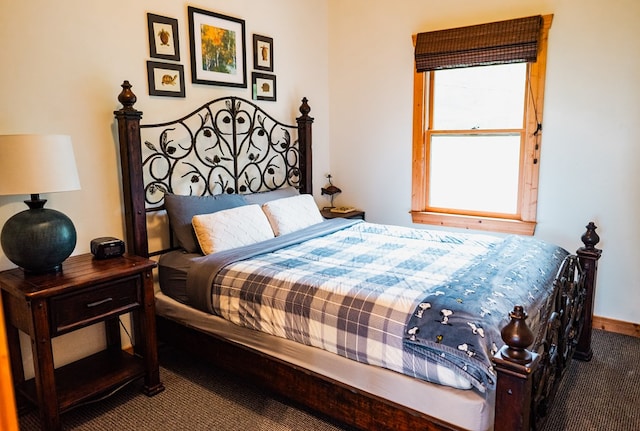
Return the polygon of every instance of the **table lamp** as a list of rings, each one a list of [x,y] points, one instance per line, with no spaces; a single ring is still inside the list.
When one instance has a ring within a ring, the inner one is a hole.
[[[71,139],[65,135],[45,135],[26,134],[22,135],[0,135],[0,195],[31,195],[31,199],[24,201],[29,208],[9,218],[3,227],[0,236],[0,242],[3,250],[8,259],[29,274],[57,272],[62,270],[62,263],[74,250],[77,238],[75,228],[71,220],[59,211],[44,208],[46,200],[40,198],[40,193],[45,193],[78,190],[80,186]]]
[[[327,178],[329,184],[321,189],[321,195],[329,195],[330,199],[330,206],[325,208],[326,209],[334,208],[334,199],[336,195],[341,193],[343,191],[332,183],[332,178],[331,174],[327,174]]]

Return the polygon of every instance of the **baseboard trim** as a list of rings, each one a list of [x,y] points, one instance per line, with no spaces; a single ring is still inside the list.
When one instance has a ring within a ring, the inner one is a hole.
[[[592,327],[597,329],[601,329],[608,332],[612,332],[636,337],[640,337],[640,324],[616,320],[604,317],[598,316],[593,316]]]

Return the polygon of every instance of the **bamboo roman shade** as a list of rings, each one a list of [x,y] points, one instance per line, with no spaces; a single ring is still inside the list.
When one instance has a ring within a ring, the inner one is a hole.
[[[417,35],[415,50],[415,59],[417,72],[486,65],[525,62],[535,62],[537,58],[538,44],[543,19],[540,15],[530,17],[437,31],[421,33]]]

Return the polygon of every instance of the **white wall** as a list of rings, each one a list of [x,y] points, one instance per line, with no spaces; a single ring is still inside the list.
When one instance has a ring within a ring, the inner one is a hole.
[[[412,33],[540,14],[555,14],[550,31],[542,145],[537,236],[559,244],[572,251],[577,247],[586,223],[592,220],[598,225],[604,251],[599,267],[599,281],[595,307],[595,315],[640,324],[639,223],[632,217],[640,212],[640,175],[636,167],[640,159],[640,149],[635,129],[640,115],[638,106],[640,58],[638,54],[640,3],[635,0],[523,0],[516,2],[509,0],[454,0],[445,2],[437,0],[399,0],[394,2],[379,0],[329,0],[330,119],[331,173],[343,191],[336,203],[355,205],[365,210],[369,221],[411,226],[409,213],[411,200]]]
[[[256,33],[274,38],[274,72],[277,77],[277,102],[258,102],[272,112],[279,112],[294,124],[301,98],[307,96],[318,125],[314,137],[314,164],[318,170],[315,184],[322,184],[322,172],[328,171],[328,73],[327,4],[325,0],[271,0],[267,2],[259,0],[216,0],[185,2],[170,0],[124,1],[39,0],[21,1],[0,0],[0,50],[2,57],[0,72],[0,134],[23,133],[62,133],[71,135],[79,169],[82,191],[46,195],[47,207],[65,212],[74,222],[79,236],[74,254],[87,253],[91,238],[103,236],[124,237],[123,216],[117,147],[114,131],[113,111],[120,108],[117,98],[122,80],[129,79],[138,98],[136,107],[144,112],[143,121],[158,122],[189,112],[200,104],[219,96],[231,94],[251,99],[250,89],[190,84],[187,5],[244,19],[246,28],[248,82],[253,63],[252,34]],[[181,60],[186,76],[186,99],[147,96],[146,61],[150,59],[147,31],[147,12],[178,19]],[[101,327],[91,327],[80,336],[73,333],[54,340],[54,352],[58,363],[65,363],[101,346]],[[28,196],[0,196],[0,226],[14,214],[26,208],[23,202]],[[0,251],[0,270],[15,266]],[[26,356],[25,363],[29,367],[30,358]]]

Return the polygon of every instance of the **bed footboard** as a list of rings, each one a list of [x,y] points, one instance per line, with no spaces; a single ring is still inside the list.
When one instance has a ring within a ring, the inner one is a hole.
[[[502,331],[502,338],[506,344],[493,359],[498,377],[496,392],[495,431],[538,430],[546,417],[562,378],[572,359],[590,360],[592,356],[591,343],[593,304],[596,282],[597,264],[602,252],[594,246],[599,242],[595,224],[591,222],[582,238],[584,246],[577,250],[576,255],[567,256],[556,276],[553,303],[545,321],[543,334],[538,343],[528,350],[534,342],[534,335],[525,322],[527,315],[521,306],[516,306],[510,314],[511,321]]]

